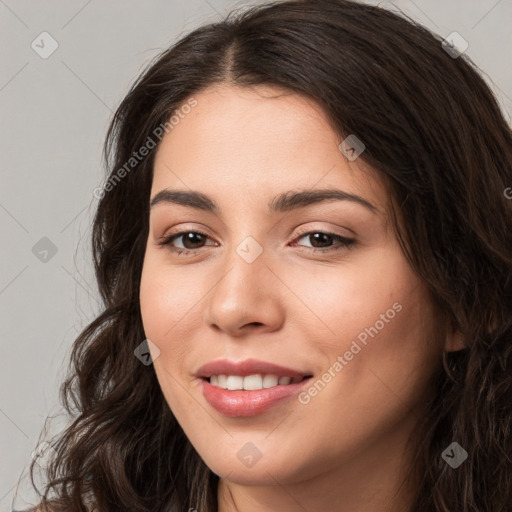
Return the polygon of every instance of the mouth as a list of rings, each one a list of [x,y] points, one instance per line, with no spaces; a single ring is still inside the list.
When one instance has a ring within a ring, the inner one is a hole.
[[[300,376],[296,377],[285,376],[281,376],[274,374],[255,374],[246,376],[236,375],[229,375],[222,374],[218,375],[212,375],[208,378],[203,378],[212,385],[222,389],[231,391],[242,390],[252,391],[257,390],[273,388],[277,386],[285,386],[301,382],[312,377],[311,375]]]
[[[283,405],[289,401],[285,400],[297,395],[308,383],[313,377],[312,373],[292,369],[266,362],[251,359],[238,363],[226,360],[214,361],[201,367],[195,376],[199,378],[204,398],[216,411],[225,416],[232,417],[247,417],[259,415],[279,405]]]

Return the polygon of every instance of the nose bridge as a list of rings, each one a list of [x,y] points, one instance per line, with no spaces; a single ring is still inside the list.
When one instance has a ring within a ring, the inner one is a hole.
[[[224,278],[220,281],[216,291],[217,298],[224,302],[222,306],[226,312],[230,309],[236,310],[246,308],[253,311],[256,306],[264,300],[265,291],[262,286],[263,282],[268,282],[269,276],[269,271],[266,265],[268,259],[262,245],[251,236],[242,239],[241,243],[234,244],[226,258],[224,267],[226,271]]]
[[[283,313],[278,295],[279,291],[275,286],[275,279],[267,266],[268,257],[262,245],[253,236],[246,236],[237,244],[233,244],[222,263],[222,276],[213,288],[211,292],[206,310],[206,322],[230,333],[235,334],[247,324],[261,324],[270,329],[276,328],[281,322]]]

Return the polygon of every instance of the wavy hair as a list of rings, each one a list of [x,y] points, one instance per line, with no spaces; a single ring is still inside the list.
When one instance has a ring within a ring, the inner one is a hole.
[[[395,231],[412,268],[422,278],[452,327],[463,333],[464,349],[445,354],[432,380],[433,391],[427,414],[417,425],[412,472],[419,480],[413,512],[503,512],[512,510],[512,188],[512,133],[492,92],[469,57],[452,58],[443,47],[441,38],[407,17],[350,0],[288,0],[234,11],[221,22],[204,25],[183,37],[149,64],[116,110],[107,134],[104,151],[111,184],[101,195],[93,223],[92,242],[95,275],[104,306],[100,315],[83,330],[73,344],[70,369],[61,389],[61,400],[73,420],[51,443],[56,455],[48,468],[40,505],[55,511],[161,512],[194,508],[202,512],[216,512],[218,479],[195,451],[167,405],[152,367],[141,364],[133,352],[145,338],[139,304],[139,286],[148,232],[149,202],[155,152],[159,146],[155,134],[187,100],[213,84],[234,84],[240,87],[269,85],[312,98],[320,105],[342,138],[355,133],[367,146],[361,158],[378,171],[388,186],[393,205]],[[440,455],[454,440],[468,452],[468,459],[456,470],[448,466]],[[111,181],[150,138],[157,144],[116,182]],[[34,463],[29,470],[34,487]]]

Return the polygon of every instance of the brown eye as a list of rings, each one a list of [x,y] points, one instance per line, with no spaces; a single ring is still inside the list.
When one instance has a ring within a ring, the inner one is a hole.
[[[318,232],[320,233],[315,233],[307,235],[312,246],[318,248],[318,247],[323,248],[329,246],[330,246],[333,241],[333,237],[332,236],[325,233],[322,233]]]
[[[302,233],[296,240],[306,239],[310,242],[309,246],[301,244],[297,244],[303,247],[309,247],[314,251],[327,252],[331,250],[340,250],[349,246],[356,242],[355,240],[343,237],[337,234],[318,231],[310,231],[312,232]],[[333,242],[339,242],[334,246]]]
[[[204,241],[205,236],[200,233],[194,232],[187,232],[189,233],[181,234],[172,240],[181,238],[183,245],[185,249],[195,249],[202,246],[205,240]]]
[[[193,231],[184,231],[182,232],[172,234],[162,239],[158,245],[163,246],[169,246],[170,249],[179,253],[184,252],[192,252],[205,246],[206,241],[210,238],[205,233]],[[177,241],[179,245],[173,245]]]

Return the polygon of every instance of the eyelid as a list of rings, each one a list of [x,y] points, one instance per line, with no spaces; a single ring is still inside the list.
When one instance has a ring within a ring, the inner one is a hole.
[[[344,249],[347,250],[354,246],[356,242],[354,238],[349,238],[331,231],[320,229],[310,229],[298,234],[297,234],[293,242],[293,245],[299,247],[302,252],[317,253],[325,255],[331,252],[338,252]],[[337,244],[322,248],[309,247],[297,243],[299,239],[318,233],[326,235],[332,238],[334,242],[338,242]]]
[[[195,228],[189,228],[185,227],[178,230],[167,233],[158,238],[159,242],[160,241],[170,240],[173,236],[177,238],[181,235],[189,233],[196,233],[211,239],[213,238],[204,230]],[[294,241],[302,237],[307,234],[320,233],[332,236],[339,237],[344,239],[349,240],[350,238],[341,234],[331,231],[327,229],[319,228],[304,227],[297,232],[294,237]]]
[[[211,231],[205,227],[203,228],[201,223],[196,223],[193,221],[191,222],[183,223],[172,227],[169,229],[163,231],[164,235],[157,237],[158,240],[168,239],[174,235],[179,235],[189,233],[197,233],[209,238],[213,237],[207,232]]]
[[[339,237],[348,240],[352,238],[350,236],[346,236],[340,233],[338,233],[330,229],[310,227],[308,227],[300,228],[295,235],[294,239],[300,238],[307,234],[319,233],[323,233],[335,237]]]
[[[326,254],[332,252],[338,252],[344,249],[348,249],[355,244],[356,240],[327,230],[310,228],[303,228],[296,235],[292,242],[293,246],[299,247],[301,252]],[[168,250],[179,255],[184,254],[187,256],[192,254],[197,254],[207,247],[218,244],[217,242],[193,249],[174,247],[170,244],[175,240],[187,234],[192,233],[201,235],[208,239],[213,240],[208,234],[198,229],[183,229],[167,234],[160,238],[158,244],[161,247],[168,247]],[[304,246],[296,242],[305,236],[319,233],[327,235],[339,243],[332,246],[316,248]]]
[[[199,229],[181,229],[181,230],[173,232],[168,233],[158,238],[158,245],[167,245],[176,239],[177,239],[186,234],[191,233],[199,234],[207,238],[212,240],[212,237],[205,232]],[[188,250],[187,248],[182,250]]]

